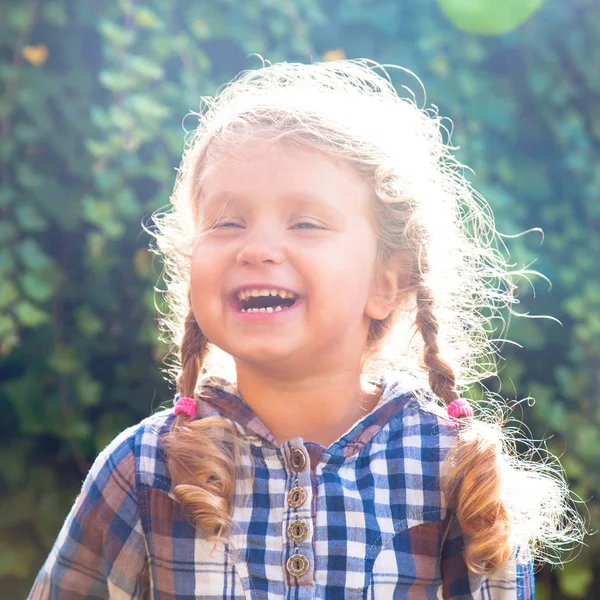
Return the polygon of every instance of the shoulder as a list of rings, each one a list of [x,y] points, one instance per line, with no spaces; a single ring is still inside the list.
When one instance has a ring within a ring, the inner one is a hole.
[[[446,520],[448,507],[440,488],[444,459],[457,440],[457,433],[454,425],[441,406],[434,404],[432,395],[414,388],[385,386],[384,392],[387,396],[387,402],[380,407],[383,412],[380,422],[386,421],[366,448],[371,457],[371,468],[389,477],[387,481],[382,479],[380,484],[389,488],[391,499],[395,506],[404,506],[406,513],[411,515],[411,525],[436,522],[419,531],[423,533],[431,528],[436,538],[441,542],[448,524]]]
[[[147,561],[147,542],[143,528],[144,510],[140,503],[140,482],[144,477],[144,470],[159,472],[161,468],[159,437],[168,428],[173,414],[172,410],[158,413],[122,431],[99,453],[88,473],[81,489],[58,535],[52,551],[36,579],[30,598],[70,597],[85,598],[139,598],[140,586],[145,585],[144,572]]]
[[[425,475],[438,479],[441,475],[443,469],[442,465],[450,450],[456,445],[458,438],[456,425],[447,416],[443,408],[438,406],[430,399],[424,398],[421,394],[411,395],[400,415],[401,422],[397,424],[399,438],[396,445],[401,445],[401,452],[419,463],[418,469]]]
[[[161,439],[170,429],[174,418],[174,414],[172,408],[160,411],[123,431],[112,440],[99,454],[91,468],[88,477],[95,482],[95,486],[102,488],[102,482],[117,477],[125,485],[133,487],[142,484],[150,485],[168,492],[170,488],[170,480],[167,469]]]
[[[447,409],[439,404],[430,390],[424,387],[408,386],[403,381],[403,385],[391,384],[390,391],[394,397],[393,402],[402,406],[390,424],[392,430],[404,446],[438,448],[441,452],[440,458],[457,443],[458,431],[455,423],[449,418]]]
[[[419,421],[424,426],[429,428],[432,434],[438,436],[442,444],[446,446],[452,446],[456,442],[458,430],[456,423],[452,421],[448,415],[448,411],[435,400],[432,392],[428,391],[424,393],[415,394],[410,405],[414,419]]]

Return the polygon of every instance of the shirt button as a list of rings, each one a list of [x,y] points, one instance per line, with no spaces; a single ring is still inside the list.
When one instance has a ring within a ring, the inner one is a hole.
[[[297,486],[291,489],[287,497],[288,506],[292,508],[297,508],[301,506],[305,503],[306,497],[306,493],[303,487]]]
[[[309,563],[308,559],[304,556],[300,554],[293,554],[288,560],[286,564],[287,569],[289,574],[293,576],[298,578],[304,575],[308,571],[309,567]]]
[[[305,468],[306,464],[306,458],[304,452],[298,448],[293,448],[291,455],[291,463],[292,469],[296,472],[300,472]]]
[[[299,520],[295,520],[290,523],[287,529],[287,533],[290,540],[295,543],[299,543],[304,541],[307,537],[309,532],[307,524],[303,521]]]

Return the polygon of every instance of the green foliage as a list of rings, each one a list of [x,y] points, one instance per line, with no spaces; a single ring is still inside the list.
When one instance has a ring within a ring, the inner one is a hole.
[[[444,13],[455,26],[466,32],[483,35],[497,35],[510,32],[525,22],[542,5],[542,0],[504,0],[500,3],[496,0],[436,0]]]
[[[500,381],[506,397],[534,395],[537,405],[525,409],[525,419],[537,437],[552,435],[550,449],[561,456],[574,490],[587,500],[593,524],[600,525],[600,368],[600,283],[596,259],[600,254],[600,172],[597,168],[600,146],[600,62],[592,60],[600,33],[600,10],[593,0],[547,0],[530,21],[522,22],[540,6],[540,0],[491,2],[432,0],[416,3],[381,0],[365,3],[343,0],[165,2],[124,0],[103,4],[64,0],[28,1],[0,6],[0,181],[0,404],[3,416],[0,425],[0,577],[5,597],[24,597],[75,496],[92,458],[120,431],[171,398],[161,374],[161,361],[167,349],[157,339],[153,291],[161,266],[152,261],[139,223],[168,202],[184,140],[181,118],[239,70],[260,65],[249,53],[259,53],[272,61],[364,56],[409,67],[425,81],[429,100],[453,118],[461,160],[476,170],[475,184],[492,203],[500,230],[510,234],[540,225],[546,232],[544,245],[536,234],[510,241],[514,260],[521,265],[531,262],[554,281],[552,294],[538,281],[536,299],[525,284],[520,291],[521,311],[555,316],[563,323],[513,318],[508,336],[524,346],[523,351],[507,345]],[[580,557],[563,571],[540,574],[539,596],[554,599],[598,597],[600,592],[600,544],[594,537]],[[521,26],[504,37],[477,37],[454,28],[448,18],[464,30],[487,34]],[[414,79],[395,82],[415,87]]]

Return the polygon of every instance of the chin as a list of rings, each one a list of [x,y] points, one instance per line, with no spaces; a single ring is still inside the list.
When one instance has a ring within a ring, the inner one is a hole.
[[[240,360],[248,364],[263,364],[284,361],[289,357],[289,353],[287,352],[278,351],[272,347],[260,348],[262,347],[256,345],[246,350],[236,351],[230,353],[238,360]]]
[[[256,346],[248,351],[233,351],[231,353],[236,363],[240,363],[245,365],[253,370],[260,371],[276,371],[279,373],[284,373],[294,369],[294,365],[302,361],[295,359],[290,352],[276,351],[272,347],[266,348],[257,348]]]

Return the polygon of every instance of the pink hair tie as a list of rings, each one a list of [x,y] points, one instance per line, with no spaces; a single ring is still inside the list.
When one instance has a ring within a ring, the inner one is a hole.
[[[474,412],[468,401],[465,399],[459,398],[454,400],[449,404],[447,408],[448,414],[451,420],[456,421],[461,418],[466,417],[473,417]]]
[[[186,414],[190,418],[196,417],[197,404],[195,400],[189,397],[179,397],[176,401],[174,409],[175,415],[182,413]]]

